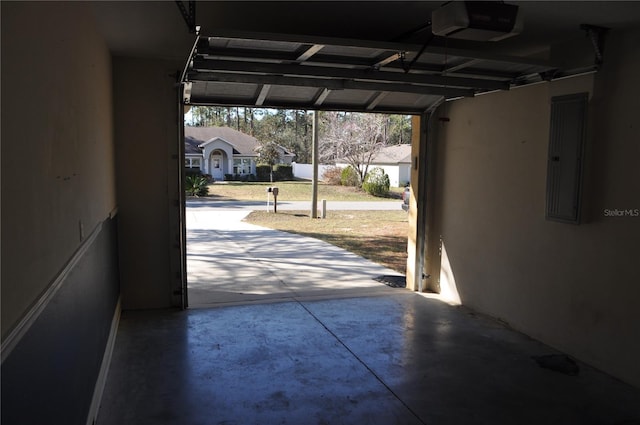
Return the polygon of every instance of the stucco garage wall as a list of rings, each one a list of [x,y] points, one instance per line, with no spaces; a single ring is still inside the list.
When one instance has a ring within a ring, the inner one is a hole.
[[[111,66],[109,50],[99,34],[87,3],[70,3],[2,2],[2,292],[2,338],[21,319],[31,306],[49,286],[89,235],[107,218],[116,205],[111,96]]]
[[[176,74],[181,64],[162,60],[119,57],[113,57],[115,141],[116,146],[119,219],[118,226],[122,297],[123,308],[131,309],[168,307],[172,305],[173,284],[179,280],[174,271],[181,260],[178,248],[179,238],[171,238],[171,227],[178,228],[178,221],[171,218],[171,210],[178,210],[178,165],[182,160],[178,154],[179,138]]]
[[[1,423],[5,425],[45,423],[84,425],[93,407],[95,411],[100,390],[99,382],[119,315],[118,300],[120,295],[117,256],[115,169],[112,124],[111,58],[103,39],[96,31],[95,20],[86,2],[1,2],[2,58],[2,279],[2,308]]]
[[[640,101],[640,60],[637,54],[640,32],[612,34],[608,40],[604,68],[596,75],[542,84],[450,103],[440,109],[439,116],[451,119],[439,124],[436,225],[430,237],[441,238],[449,261],[442,264],[440,280],[454,282],[463,303],[504,320],[514,327],[635,385],[640,386],[638,322],[638,304],[640,300],[640,269],[637,264],[640,254],[640,217],[610,217],[604,210],[640,209],[640,145],[638,141]],[[579,226],[544,220],[550,101],[552,96],[586,91],[590,93],[588,134],[584,182],[583,222]]]

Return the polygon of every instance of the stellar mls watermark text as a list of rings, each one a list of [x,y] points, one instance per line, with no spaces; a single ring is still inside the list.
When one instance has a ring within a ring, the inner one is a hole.
[[[637,209],[603,209],[603,213],[605,217],[640,217],[640,209],[636,208]]]

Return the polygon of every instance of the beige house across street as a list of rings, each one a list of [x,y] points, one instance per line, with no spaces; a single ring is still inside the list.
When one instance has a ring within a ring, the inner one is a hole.
[[[368,168],[370,170],[376,167],[382,168],[389,177],[391,187],[401,187],[410,182],[411,166],[411,144],[401,144],[399,145],[393,145],[384,147],[374,156]],[[338,167],[343,167],[349,166],[345,161],[335,163]]]
[[[203,174],[208,174],[217,180],[223,180],[228,174],[243,176],[256,175],[256,166],[259,154],[260,142],[254,137],[228,127],[199,127],[185,126],[185,167],[188,172],[198,170]],[[290,165],[295,155],[279,145],[280,157],[280,163]]]

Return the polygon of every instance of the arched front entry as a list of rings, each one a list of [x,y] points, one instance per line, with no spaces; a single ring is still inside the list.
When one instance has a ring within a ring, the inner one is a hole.
[[[224,151],[220,150],[215,150],[210,153],[209,163],[210,173],[212,177],[216,180],[222,180],[224,179],[226,160],[226,155]]]

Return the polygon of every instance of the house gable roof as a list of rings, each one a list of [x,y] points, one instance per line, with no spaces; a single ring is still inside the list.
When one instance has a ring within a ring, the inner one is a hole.
[[[200,150],[199,146],[201,143],[201,141],[190,136],[185,136],[185,154],[188,155],[201,155],[202,153],[201,148]]]
[[[392,164],[411,163],[411,144],[402,144],[400,145],[395,145],[387,146],[381,149],[374,157],[371,162],[373,164]]]
[[[203,149],[209,145],[210,144],[216,144],[218,147],[220,143],[222,143],[231,147],[232,149],[232,153],[235,155],[253,155],[255,156],[257,154],[243,154],[238,150],[234,144],[228,141],[221,137],[215,137],[205,142],[204,142],[199,145],[199,148]]]
[[[248,156],[257,156],[260,143],[256,138],[236,130],[229,127],[199,127],[185,126],[185,154],[197,154],[201,153],[201,145],[217,140],[221,140],[231,145],[234,150],[234,154]],[[296,155],[280,145],[284,156],[294,156]]]
[[[258,140],[254,137],[228,127],[197,127],[185,126],[185,153],[189,144],[197,142],[196,147],[201,153],[199,146],[215,139],[221,139],[231,145],[234,149],[235,154],[250,156],[257,156],[256,149],[259,145]]]

